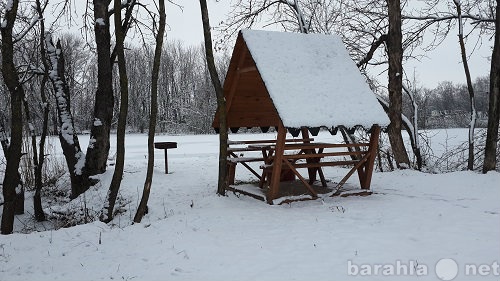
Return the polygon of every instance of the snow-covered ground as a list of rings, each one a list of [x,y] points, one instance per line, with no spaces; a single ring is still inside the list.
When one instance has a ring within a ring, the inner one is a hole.
[[[178,141],[178,148],[169,150],[169,174],[164,174],[163,151],[156,150],[155,171],[148,213],[141,224],[130,225],[143,189],[147,159],[146,135],[130,134],[127,138],[127,152],[125,172],[120,193],[122,213],[109,225],[98,222],[73,227],[0,237],[0,280],[266,280],[450,280],[457,273],[455,280],[500,280],[500,173],[492,172],[485,175],[472,172],[432,174],[408,170],[374,174],[372,184],[374,194],[366,197],[331,198],[272,206],[251,198],[230,193],[225,197],[216,196],[218,136],[214,135],[176,136],[157,136],[156,141]],[[86,208],[90,214],[99,212],[114,169],[111,165],[98,186],[72,202],[71,208]],[[436,149],[466,140],[466,130],[450,130],[432,137]],[[23,216],[15,222],[17,231],[23,228],[51,229],[50,223],[36,224]],[[348,171],[341,168],[325,168],[325,177],[337,182]],[[236,134],[231,139],[271,138],[275,136]],[[253,180],[251,174],[237,168],[237,179],[245,181]],[[45,202],[47,213],[69,207]],[[316,140],[327,140],[333,137],[327,133],[320,133]],[[357,180],[354,176],[346,185],[357,186]],[[81,142],[86,143],[89,136],[81,136]],[[27,211],[32,201],[27,197]]]

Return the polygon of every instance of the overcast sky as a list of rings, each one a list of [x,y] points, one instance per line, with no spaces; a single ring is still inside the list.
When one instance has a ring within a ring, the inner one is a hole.
[[[421,81],[424,86],[431,88],[436,86],[441,81],[451,81],[457,83],[465,83],[465,76],[461,62],[460,51],[458,43],[458,37],[453,35],[448,37],[446,41],[434,51],[427,53],[428,58],[423,58],[420,63],[416,61],[405,66],[407,74],[412,75],[415,70],[417,80]],[[184,7],[182,12],[176,7],[171,4],[167,5],[167,21],[169,22],[170,28],[167,34],[167,38],[172,39],[178,39],[190,44],[197,44],[202,42],[203,38],[199,1],[193,0],[185,0],[181,1]],[[479,76],[489,75],[490,65],[487,57],[491,55],[491,42],[484,40],[483,46],[470,57],[469,65],[473,79]],[[210,19],[212,26],[225,19],[225,14],[229,11],[228,6],[228,0],[221,0],[217,2],[214,0],[208,0]],[[472,43],[465,47],[472,51]],[[381,76],[382,82],[385,76]]]

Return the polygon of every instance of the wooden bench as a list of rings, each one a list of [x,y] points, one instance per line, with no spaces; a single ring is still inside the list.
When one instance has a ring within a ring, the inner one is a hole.
[[[168,174],[168,157],[167,150],[170,149],[177,148],[177,143],[175,142],[155,142],[154,145],[155,149],[163,149],[164,151],[165,170],[165,174]]]
[[[351,170],[348,173],[337,185],[333,190],[339,190],[351,175],[354,171],[358,170],[366,161],[370,150],[370,143],[342,144],[334,144],[313,143],[300,146],[295,146],[285,145],[285,150],[295,149],[299,149],[302,151],[314,151],[311,153],[301,153],[293,155],[283,154],[283,161],[299,178],[315,198],[317,195],[310,185],[315,181],[316,171],[319,175],[321,180],[322,186],[326,187],[326,181],[323,174],[322,167],[341,166],[352,166]],[[309,169],[309,182],[306,182],[304,178],[295,170],[301,168],[305,168]],[[331,160],[327,158],[342,157],[347,155],[351,160]],[[348,151],[323,152],[326,149],[332,150],[337,149],[344,149]],[[369,188],[369,183],[367,187],[362,180],[360,180],[362,189]],[[297,160],[305,160],[305,162],[297,163]]]
[[[236,165],[239,163],[247,169],[254,175],[258,178],[262,186],[263,179],[262,175],[255,171],[252,167],[247,164],[249,162],[263,162],[263,164],[266,164],[266,160],[268,156],[268,151],[276,144],[276,140],[252,140],[232,141],[228,141],[227,171],[228,175],[228,185],[234,184],[235,178]],[[258,151],[263,153],[257,157],[246,157],[241,154],[237,155],[238,152],[257,152]],[[289,143],[296,143],[312,141],[315,140],[312,138],[305,139],[287,139],[286,142]],[[283,180],[287,180],[284,177]]]

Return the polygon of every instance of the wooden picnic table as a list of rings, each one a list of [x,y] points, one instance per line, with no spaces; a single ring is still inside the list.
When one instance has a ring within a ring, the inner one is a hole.
[[[246,168],[260,180],[259,185],[262,189],[266,178],[270,178],[270,172],[263,167],[270,166],[272,163],[272,158],[274,151],[276,140],[247,140],[243,141],[228,141],[228,158],[227,156],[228,164],[228,185],[234,184],[235,178],[235,171],[237,164],[240,164]],[[280,181],[289,181],[295,179],[295,175],[289,171],[284,170],[280,177]],[[305,139],[287,139],[286,142],[291,144],[295,143],[308,142],[315,140],[312,138]],[[263,170],[262,174],[258,172],[248,164],[250,162],[262,162],[260,166]],[[242,153],[251,152],[259,152],[263,153],[261,155],[253,154],[254,157],[242,156]]]
[[[369,142],[347,144],[315,142],[313,138],[293,139],[286,139],[281,145],[275,140],[260,140],[228,142],[228,187],[234,183],[236,164],[240,163],[254,174],[260,180],[259,187],[268,189],[267,196],[268,203],[272,204],[272,200],[278,198],[280,182],[294,180],[296,176],[307,189],[311,195],[311,199],[318,198],[318,194],[312,186],[318,175],[323,187],[328,187],[323,171],[323,167],[336,166],[350,166],[351,168],[332,190],[332,196],[336,195],[354,172],[358,172],[361,189],[369,190],[378,141],[380,127],[375,127]],[[248,165],[249,162],[261,162],[262,173],[258,173],[255,169]],[[308,169],[308,180],[297,170],[302,168]],[[243,156],[247,152],[254,152],[254,157]],[[255,155],[259,150],[262,155]],[[232,186],[230,189],[240,191]],[[279,173],[279,176],[273,175]]]

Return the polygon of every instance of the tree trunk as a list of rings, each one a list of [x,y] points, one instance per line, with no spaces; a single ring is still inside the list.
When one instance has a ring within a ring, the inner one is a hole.
[[[42,178],[42,171],[44,163],[45,157],[45,141],[47,136],[48,124],[48,115],[49,113],[48,106],[44,106],[43,111],[43,121],[42,130],[40,138],[39,147],[38,165],[35,170],[35,191],[33,199],[35,218],[38,221],[45,221],[46,219],[45,214],[43,210],[41,198],[41,192],[43,183]],[[47,101],[45,93],[45,85],[48,78],[44,77],[41,86],[41,96],[43,104],[47,104]]]
[[[16,195],[16,191],[19,187],[20,179],[18,170],[21,157],[22,137],[22,126],[23,122],[22,113],[22,100],[24,97],[24,90],[20,82],[18,74],[14,62],[14,55],[13,28],[16,18],[19,0],[13,0],[11,3],[11,8],[5,10],[4,19],[0,28],[2,37],[1,45],[2,59],[2,73],[4,81],[11,95],[11,140],[7,154],[6,165],[3,183],[3,191],[4,201],[1,228],[1,234],[8,234],[12,233],[14,224],[14,218]]]
[[[421,154],[419,145],[417,143],[417,139],[418,135],[414,132],[416,132],[415,128],[407,117],[402,114],[401,117],[402,121],[402,125],[405,129],[409,137],[412,149],[415,155],[417,162],[417,168],[420,170],[423,165],[423,160]],[[389,111],[389,104],[381,98],[377,96],[377,99],[379,103],[387,114]],[[391,171],[395,170],[394,169],[392,162],[392,161],[389,154],[387,154],[387,156],[389,163]]]
[[[461,52],[461,56],[466,77],[468,93],[469,93],[470,109],[469,137],[468,140],[468,165],[467,170],[474,170],[474,136],[476,117],[476,112],[474,96],[474,91],[473,87],[469,68],[467,58],[463,33],[462,16],[461,5],[459,0],[454,0],[457,12],[458,17],[459,31],[458,38],[459,36],[459,43]]]
[[[69,88],[66,81],[64,72],[65,68],[64,54],[62,52],[60,41],[58,41],[56,46],[53,45],[50,34],[47,33],[45,42],[47,47],[47,54],[50,60],[51,68],[51,72],[49,76],[53,86],[56,98],[58,120],[60,127],[59,134],[59,138],[70,176],[71,184],[71,193],[70,198],[75,198],[87,190],[91,184],[88,176],[83,169],[85,157],[81,149],[76,131],[74,127],[74,122],[70,107],[70,95]]]
[[[14,203],[15,208],[14,211],[14,215],[17,215],[24,214],[25,191],[24,186],[24,185],[21,179],[21,176],[18,171],[18,180],[19,178],[18,188],[16,189],[16,193]],[[0,124],[0,140],[4,154],[5,159],[7,159],[8,155],[9,143],[8,139],[3,122],[3,120]]]
[[[485,155],[483,167],[483,173],[493,170],[495,170],[497,162],[496,156],[498,141],[499,120],[500,114],[500,0],[497,0],[496,13],[494,46],[491,59],[490,82],[489,107],[488,114],[488,120],[487,135],[485,147]]]
[[[387,49],[389,64],[388,74],[389,78],[388,86],[389,96],[389,118],[391,122],[388,128],[388,134],[395,160],[398,168],[409,168],[409,160],[403,141],[401,133],[402,125],[401,117],[402,111],[402,63],[403,51],[402,46],[401,15],[400,0],[387,0],[388,8],[389,30],[387,36]]]
[[[148,161],[147,172],[143,190],[142,198],[137,211],[134,217],[134,222],[140,223],[147,210],[147,203],[149,198],[151,186],[152,185],[154,161],[154,140],[156,128],[157,112],[158,104],[157,100],[158,92],[158,82],[160,67],[164,33],[165,33],[166,17],[164,0],[159,0],[159,11],[160,15],[159,28],[156,37],[156,44],[154,56],[154,60],[152,74],[151,99],[148,139]]]
[[[35,168],[35,191],[33,199],[33,203],[35,218],[38,221],[45,221],[46,217],[43,210],[41,198],[42,183],[42,173],[45,157],[45,143],[47,135],[49,115],[49,110],[46,93],[46,86],[48,79],[49,66],[46,55],[45,40],[45,29],[43,13],[40,1],[36,0],[36,8],[40,21],[40,55],[42,63],[44,67],[44,72],[40,87],[40,93],[43,111],[43,119],[42,130],[40,138],[39,147],[38,164]]]
[[[227,183],[227,146],[228,134],[226,118],[226,105],[222,86],[216,68],[214,58],[208,11],[206,0],[200,0],[200,6],[203,26],[205,47],[206,57],[208,68],[213,85],[215,89],[217,100],[217,110],[219,114],[219,167],[218,186],[217,193],[220,195],[225,195],[225,190]]]
[[[25,119],[28,125],[28,128],[30,136],[32,153],[32,158],[34,170],[33,173],[34,175],[39,165],[37,150],[38,151],[35,128],[32,122],[31,116],[27,99],[23,99],[23,103],[25,115]],[[16,214],[23,214],[24,212],[24,198],[19,197],[17,202],[21,203],[22,202],[22,206],[20,206],[21,204],[16,204]],[[22,193],[24,194],[24,189],[23,187]]]
[[[126,66],[126,61],[124,51],[124,42],[125,34],[121,24],[121,0],[114,0],[114,20],[116,44],[115,48],[118,60],[120,88],[120,109],[117,130],[117,150],[115,168],[108,192],[105,204],[101,214],[101,221],[108,222],[112,220],[114,207],[117,198],[123,175],[125,155],[125,136],[128,111],[128,80]]]
[[[98,83],[95,97],[94,112],[94,121],[91,129],[89,145],[87,149],[85,164],[85,171],[90,175],[99,174],[105,172],[110,146],[110,134],[113,112],[114,100],[112,84],[112,78],[113,64],[110,59],[111,55],[110,47],[111,45],[111,40],[108,9],[111,0],[93,0],[95,25],[94,28],[96,45],[98,72]]]
[[[403,85],[403,89],[407,94],[410,99],[411,104],[413,109],[413,119],[412,117],[413,122],[408,119],[403,113],[402,116],[402,125],[407,132],[410,138],[410,143],[415,157],[417,162],[417,170],[421,170],[423,165],[423,161],[420,148],[418,130],[418,114],[419,116],[418,104],[416,103],[414,94]]]

